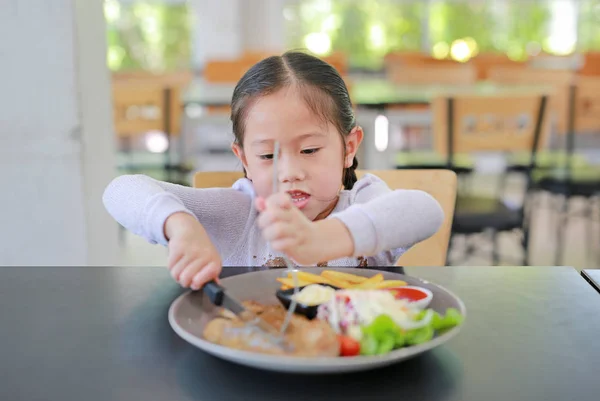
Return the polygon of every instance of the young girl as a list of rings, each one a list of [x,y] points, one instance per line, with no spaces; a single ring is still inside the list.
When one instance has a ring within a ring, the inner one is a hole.
[[[158,181],[143,175],[126,175],[114,179],[106,189],[103,198],[106,209],[121,225],[152,243],[167,245],[169,250],[168,265],[173,278],[183,286],[197,289],[220,274],[222,266],[284,265],[281,253],[301,265],[338,266],[393,266],[404,250],[436,233],[443,220],[443,212],[435,199],[425,192],[414,190],[390,190],[382,180],[370,174],[357,181],[355,155],[363,138],[363,130],[357,126],[348,91],[343,80],[334,68],[320,59],[301,52],[289,52],[281,56],[270,57],[253,66],[238,83],[233,93],[231,117],[235,139],[231,148],[243,165],[246,178],[237,181],[232,188],[195,189]],[[272,193],[274,142],[281,144],[277,168],[278,192]]]

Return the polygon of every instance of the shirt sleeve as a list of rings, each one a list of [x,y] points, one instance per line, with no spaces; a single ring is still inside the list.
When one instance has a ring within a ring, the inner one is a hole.
[[[169,216],[177,212],[188,213],[199,221],[207,232],[213,243],[224,257],[228,255],[238,243],[249,220],[249,215],[254,212],[252,190],[246,180],[240,180],[231,188],[220,188],[198,189],[159,181],[144,175],[124,175],[114,179],[106,188],[103,195],[103,202],[110,215],[129,231],[141,236],[151,243],[167,245],[167,240],[164,234],[164,223]]]
[[[352,236],[354,244],[354,256],[373,256],[382,252],[392,251],[388,256],[398,256],[415,244],[428,238],[437,232],[441,226],[444,219],[444,213],[438,202],[426,192],[418,190],[391,190],[379,177],[368,174],[355,184],[351,191],[350,202],[350,207],[331,216],[339,219],[345,224]]]

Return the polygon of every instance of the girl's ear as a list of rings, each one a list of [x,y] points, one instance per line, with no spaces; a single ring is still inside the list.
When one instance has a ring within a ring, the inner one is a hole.
[[[364,133],[360,126],[355,126],[351,131],[345,138],[346,150],[346,158],[344,162],[345,167],[348,168],[352,166],[354,158],[363,139]]]
[[[247,161],[245,154],[242,148],[238,144],[234,143],[230,146],[233,152],[240,161],[242,164],[246,173],[246,177],[251,180],[252,179],[248,168]]]

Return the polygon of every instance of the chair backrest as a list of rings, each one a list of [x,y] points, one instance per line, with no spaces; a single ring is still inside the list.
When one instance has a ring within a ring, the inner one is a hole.
[[[600,76],[600,52],[588,52],[583,55],[584,61],[582,66],[579,72],[580,75],[593,76]]]
[[[469,61],[477,70],[477,80],[486,80],[490,78],[489,74],[491,69],[501,66],[513,68],[526,68],[527,64],[524,62],[520,62],[512,60],[502,53],[480,53]]]
[[[112,92],[113,102],[113,117],[115,130],[118,137],[128,137],[145,134],[146,132],[154,130],[163,131],[167,130],[167,116],[166,109],[168,92],[161,86],[151,86],[132,84],[119,84],[113,86]]]
[[[264,59],[274,55],[280,55],[280,53],[278,52],[264,51],[255,51],[251,50],[253,51],[246,51],[242,54],[241,59],[250,63],[255,64]]]
[[[454,172],[447,170],[382,170],[378,171],[358,170],[357,175],[360,179],[366,173],[371,173],[379,177],[386,182],[391,189],[416,189],[425,191],[435,198],[440,204],[445,213],[445,217],[442,227],[430,238],[417,244],[405,253],[397,262],[398,266],[445,266],[455,204],[457,188],[457,178]],[[224,187],[230,187],[234,182],[243,177],[243,172],[196,172],[193,178],[193,186],[197,188]]]
[[[476,82],[477,72],[472,65],[454,63],[456,65],[392,65],[387,69],[387,73],[391,81],[396,84],[418,84],[465,85],[469,85]]]
[[[218,84],[222,83],[233,84],[237,83],[241,79],[245,72],[251,68],[256,63],[255,58],[250,57],[232,60],[208,60],[204,66],[204,69],[202,73],[202,77],[206,82]]]
[[[547,99],[545,95],[528,94],[528,95],[494,96],[472,96],[462,95],[450,98],[442,97],[435,98],[432,103],[433,117],[434,145],[436,152],[449,156],[449,164],[452,165],[452,155],[458,153],[485,152],[528,151],[534,153],[546,139],[547,132],[544,128],[547,118],[546,107]]]
[[[527,68],[511,66],[497,66],[489,69],[488,78],[492,81],[504,84],[522,84],[527,85],[536,84],[549,85],[554,88],[554,92],[549,98],[549,108],[556,117],[556,127],[558,133],[565,133],[567,129],[569,89],[576,77],[575,72],[567,70],[558,70]]]
[[[152,130],[167,132],[172,136],[176,136],[180,133],[183,114],[183,105],[181,99],[181,92],[193,80],[193,73],[189,71],[183,71],[159,74],[142,71],[126,72],[112,74],[113,109],[114,123],[117,136],[126,137],[140,135]]]
[[[574,126],[573,133],[600,133],[600,75],[598,76],[581,76],[577,78],[575,89]]]

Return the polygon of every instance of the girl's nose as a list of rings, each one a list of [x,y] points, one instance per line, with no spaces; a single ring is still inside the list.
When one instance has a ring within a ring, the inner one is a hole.
[[[291,157],[285,155],[281,155],[278,164],[278,174],[280,182],[285,183],[293,182],[302,180],[305,176],[304,170],[299,162],[295,160]]]

